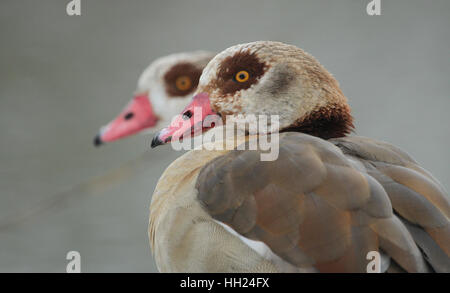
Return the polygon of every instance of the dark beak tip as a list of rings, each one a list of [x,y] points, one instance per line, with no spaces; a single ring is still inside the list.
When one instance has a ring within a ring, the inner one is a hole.
[[[154,148],[164,143],[156,136],[152,139],[151,146],[151,148]]]
[[[94,139],[93,143],[95,147],[98,147],[103,144],[103,140],[102,142],[100,135],[98,133],[94,138]]]
[[[160,145],[162,145],[166,143],[167,143],[167,141],[165,142],[160,139],[158,133],[157,135],[153,137],[151,144],[151,148],[154,148]]]
[[[163,144],[163,143],[156,135],[152,140],[151,144],[151,148],[154,148],[158,146]]]

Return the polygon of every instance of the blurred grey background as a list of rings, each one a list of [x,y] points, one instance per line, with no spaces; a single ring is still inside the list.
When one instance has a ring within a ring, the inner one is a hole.
[[[382,16],[367,16],[366,11],[367,0],[328,1],[322,0],[263,1],[259,0],[219,1],[201,0],[157,1],[81,0],[82,16],[66,16],[66,6],[69,0],[1,0],[0,8],[0,272],[65,272],[67,251],[74,250],[81,252],[81,271],[86,272],[156,272],[147,239],[148,210],[153,190],[159,176],[172,160],[180,154],[163,147],[150,151],[143,156],[137,172],[131,172],[129,178],[110,179],[104,188],[70,189],[76,185],[106,173],[139,156],[149,147],[149,136],[137,136],[96,149],[92,144],[92,138],[100,126],[112,119],[132,96],[138,76],[151,60],[170,53],[200,49],[219,51],[238,43],[260,40],[277,40],[297,45],[315,56],[339,81],[353,109],[358,134],[388,141],[406,150],[441,181],[448,191],[450,184],[450,114],[450,29],[450,1],[382,0]],[[33,212],[24,221],[20,218],[58,195],[63,199],[46,210]]]

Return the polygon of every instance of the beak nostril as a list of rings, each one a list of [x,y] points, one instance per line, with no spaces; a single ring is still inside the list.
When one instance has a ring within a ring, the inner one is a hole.
[[[134,117],[134,113],[132,112],[130,112],[128,113],[124,116],[125,121],[126,120],[128,120]]]
[[[189,109],[187,112],[186,110],[185,114],[184,112],[182,116],[184,120],[187,120],[191,118],[193,114]]]

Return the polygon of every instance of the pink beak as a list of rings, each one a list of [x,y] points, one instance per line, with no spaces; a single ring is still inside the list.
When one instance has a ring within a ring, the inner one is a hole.
[[[207,93],[199,93],[193,97],[193,99],[190,104],[186,106],[182,113],[175,117],[170,125],[162,130],[154,136],[151,146],[153,148],[159,145],[165,144],[171,141],[176,141],[182,139],[183,136],[200,134],[206,130],[215,126],[214,122],[210,123],[206,127],[204,122],[207,117],[212,117],[211,121],[214,121],[214,118],[219,118],[211,108],[209,96]]]
[[[146,93],[135,96],[132,100],[118,116],[112,121],[101,129],[94,139],[94,145],[98,146],[105,142],[111,142],[137,133],[145,129],[155,126],[158,120],[158,118],[154,112],[147,93]]]

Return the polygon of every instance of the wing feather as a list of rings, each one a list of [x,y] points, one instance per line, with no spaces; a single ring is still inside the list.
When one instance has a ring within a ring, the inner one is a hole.
[[[393,146],[379,141],[358,137],[350,137],[328,141],[300,133],[282,133],[280,137],[279,158],[272,162],[260,161],[261,151],[231,151],[211,161],[202,168],[197,179],[198,200],[202,203],[205,210],[216,220],[230,227],[239,234],[249,239],[264,242],[273,253],[284,261],[299,268],[312,268],[324,272],[365,272],[368,263],[366,256],[369,251],[380,251],[391,267],[388,271],[426,272],[431,270],[448,271],[449,263],[449,199],[440,183],[417,164],[408,154]],[[438,256],[448,256],[443,260]]]

